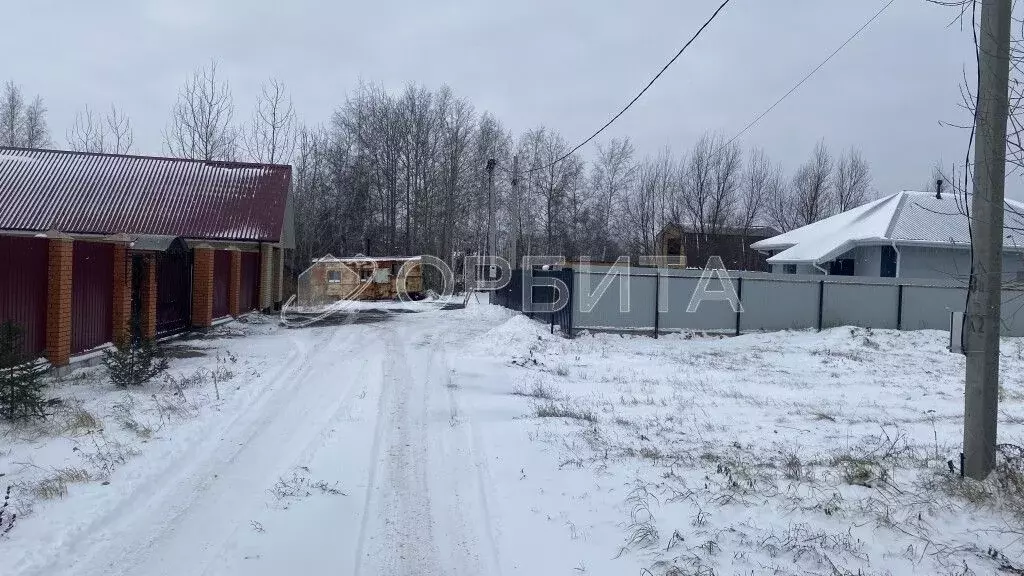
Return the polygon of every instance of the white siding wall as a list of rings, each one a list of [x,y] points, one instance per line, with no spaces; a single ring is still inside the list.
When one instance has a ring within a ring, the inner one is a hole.
[[[968,250],[948,248],[899,247],[899,278],[915,279],[965,280],[970,271],[970,254]],[[856,276],[879,277],[881,272],[881,246],[867,246],[855,248],[837,258],[853,258],[855,262],[854,272]],[[1015,280],[1018,272],[1024,272],[1024,252],[1003,252],[1003,277],[1007,280]],[[811,265],[797,265],[797,274],[822,274]],[[783,265],[772,265],[772,273],[783,274]],[[824,263],[822,267],[828,269],[828,263]]]

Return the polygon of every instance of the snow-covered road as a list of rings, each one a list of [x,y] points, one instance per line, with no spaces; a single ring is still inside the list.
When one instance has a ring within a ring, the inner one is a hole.
[[[448,349],[465,344],[477,331],[446,332],[433,314],[406,315],[398,322],[338,326],[291,332],[291,348],[274,361],[274,373],[266,377],[266,390],[215,435],[194,446],[101,518],[94,518],[77,539],[65,543],[56,563],[40,567],[39,574],[107,575],[255,574],[497,574],[499,569],[487,511],[486,461],[459,411],[450,382]]]

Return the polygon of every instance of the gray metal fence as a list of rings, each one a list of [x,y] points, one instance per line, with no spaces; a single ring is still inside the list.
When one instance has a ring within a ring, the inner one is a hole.
[[[605,277],[607,269],[589,271],[573,270],[573,326],[575,330],[635,331],[656,334],[684,331],[703,331],[736,333],[793,329],[818,329],[845,326],[911,330],[926,329],[949,330],[951,312],[964,310],[966,294],[963,284],[953,281],[855,277],[789,275],[748,272],[729,272],[744,311],[735,313],[727,301],[703,301],[694,313],[687,312],[688,303],[700,280],[701,270],[661,270],[632,268],[630,274],[614,276],[607,288],[599,298],[589,298]],[[1024,336],[1024,291],[1006,289],[1003,293],[1002,323],[1004,335]],[[721,290],[721,282],[712,278],[707,290]],[[628,300],[620,291],[628,291]]]

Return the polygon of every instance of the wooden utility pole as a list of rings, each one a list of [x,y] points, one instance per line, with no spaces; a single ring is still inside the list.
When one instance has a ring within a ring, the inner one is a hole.
[[[979,81],[975,114],[975,140],[973,186],[970,219],[972,230],[973,265],[969,282],[966,324],[964,334],[967,359],[966,374],[963,474],[978,480],[985,479],[995,466],[998,393],[1001,293],[1006,134],[1008,111],[1008,94],[1011,11],[1012,0],[982,0],[978,53]]]
[[[511,238],[510,262],[512,270],[517,269],[519,264],[517,251],[518,249],[519,224],[519,190],[518,186],[519,170],[518,155],[514,155],[511,182],[512,221],[510,226]]]

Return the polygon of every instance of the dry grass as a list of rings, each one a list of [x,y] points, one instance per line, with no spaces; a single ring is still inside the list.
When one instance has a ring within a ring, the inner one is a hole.
[[[573,407],[565,403],[548,402],[539,404],[535,407],[535,416],[542,418],[564,418],[578,420],[593,423],[597,422],[597,416],[591,411],[587,409],[577,407]]]
[[[68,495],[68,484],[80,483],[90,481],[94,478],[87,470],[80,468],[74,468],[68,467],[55,470],[53,474],[38,481],[31,487],[31,491],[32,495],[39,499],[47,500],[62,498]]]

